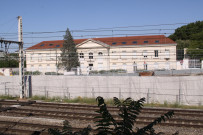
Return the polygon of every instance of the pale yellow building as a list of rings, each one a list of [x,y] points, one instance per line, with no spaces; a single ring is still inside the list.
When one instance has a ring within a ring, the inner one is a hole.
[[[163,35],[155,35],[153,36],[142,36],[120,37],[97,38],[89,39],[76,39],[74,40],[76,44],[80,65],[80,70],[82,74],[88,74],[92,70],[100,71],[100,70],[123,69],[130,73],[134,72],[137,70],[155,70],[166,69],[164,70],[176,69],[176,43]],[[27,49],[26,52],[27,67],[27,71],[34,71],[38,70],[44,73],[47,72],[63,72],[63,70],[58,70],[56,65],[57,65],[60,55],[61,51],[60,50],[63,44],[63,40],[59,40],[55,41],[44,41]]]

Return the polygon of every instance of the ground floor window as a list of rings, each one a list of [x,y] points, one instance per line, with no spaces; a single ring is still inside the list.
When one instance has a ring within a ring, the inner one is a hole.
[[[92,70],[93,68],[93,64],[89,64],[89,70]]]

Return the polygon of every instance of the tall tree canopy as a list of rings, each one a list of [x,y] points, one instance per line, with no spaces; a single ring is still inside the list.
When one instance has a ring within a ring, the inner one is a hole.
[[[63,47],[61,49],[61,55],[59,59],[58,67],[61,68],[65,69],[66,71],[70,71],[72,67],[73,68],[74,68],[78,66],[79,66],[78,56],[77,52],[76,45],[74,42],[73,38],[68,28],[66,31],[66,34],[64,36],[64,40]]]
[[[177,42],[177,59],[183,59],[183,50],[184,48],[188,48],[186,53],[190,58],[195,59],[203,59],[203,21],[197,21],[197,22],[186,25],[176,29],[174,34],[173,34],[168,37]]]

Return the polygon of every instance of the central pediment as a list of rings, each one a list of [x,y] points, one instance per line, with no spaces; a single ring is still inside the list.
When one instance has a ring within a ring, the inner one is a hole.
[[[89,40],[86,40],[76,46],[76,48],[109,48],[111,47],[107,44],[103,43],[103,42],[91,39],[87,39]]]

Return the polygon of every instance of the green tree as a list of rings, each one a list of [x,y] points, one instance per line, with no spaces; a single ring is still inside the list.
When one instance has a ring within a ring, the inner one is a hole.
[[[168,37],[177,42],[177,58],[178,60],[182,60],[184,57],[184,48],[187,48],[187,53],[186,51],[187,56],[188,56],[193,59],[203,59],[203,25],[203,21],[197,21],[197,22],[186,25],[176,29],[174,34],[173,34]]]
[[[71,69],[71,68],[79,66],[78,53],[77,55],[76,44],[74,42],[73,38],[68,28],[66,31],[66,34],[64,36],[64,40],[63,47],[61,49],[61,55],[59,59],[58,67],[61,68],[65,69],[66,71],[70,71]]]
[[[183,60],[184,56],[184,48],[188,48],[190,46],[191,42],[190,40],[177,40],[176,43],[177,43],[176,50],[176,54],[177,58],[176,56],[177,60]]]
[[[203,21],[196,21],[198,22],[191,23],[189,24],[176,29],[174,34],[173,34],[168,37],[175,41],[178,40],[191,40],[194,34],[200,33],[203,32]]]
[[[15,54],[8,54],[6,55],[2,56],[4,57],[0,57],[0,68],[15,68],[19,67],[19,63],[18,59]]]

